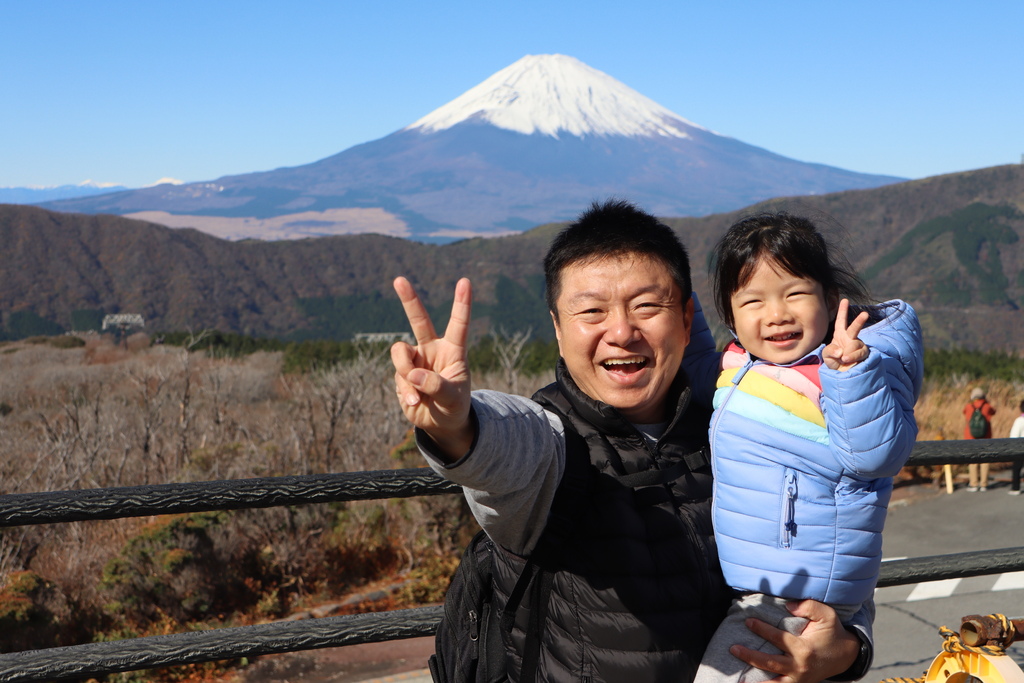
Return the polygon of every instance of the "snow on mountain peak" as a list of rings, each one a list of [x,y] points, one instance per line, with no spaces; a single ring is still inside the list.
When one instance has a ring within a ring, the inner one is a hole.
[[[111,182],[99,182],[88,179],[77,184],[77,187],[99,189],[103,189],[122,186],[120,184]]]
[[[537,133],[557,138],[560,132],[576,136],[598,135],[645,136],[689,137],[686,128],[702,128],[677,115],[610,76],[570,56],[553,55],[527,55],[406,128],[431,133],[446,129],[468,120],[482,120],[497,127],[525,134]]]

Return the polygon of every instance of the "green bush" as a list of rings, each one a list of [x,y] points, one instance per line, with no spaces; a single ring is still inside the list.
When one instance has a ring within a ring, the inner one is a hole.
[[[961,377],[971,380],[986,379],[994,379],[1012,382],[1024,381],[1024,358],[1012,353],[995,351],[981,352],[962,349],[926,349],[924,359],[925,376],[930,379]]]
[[[104,314],[103,310],[91,309],[77,309],[71,312],[71,316],[72,330],[81,332],[86,331],[93,331],[98,332],[102,331],[102,325]]]
[[[127,625],[143,627],[166,618],[182,623],[203,618],[220,609],[236,608],[239,591],[244,591],[244,581],[232,559],[221,554],[212,533],[227,521],[227,512],[208,512],[164,517],[148,525],[125,545],[119,554],[106,565],[100,583],[106,602],[105,609],[110,616],[127,621]]]
[[[214,356],[238,358],[260,351],[283,351],[287,345],[279,339],[254,337],[235,333],[227,333],[215,330],[200,333],[184,332],[180,331],[161,333],[162,343],[175,346],[189,347],[193,350],[202,350]]]
[[[83,627],[90,619],[79,612],[75,620],[67,619],[72,611],[66,597],[55,584],[30,571],[17,571],[8,575],[6,582],[0,590],[0,652],[13,652],[40,647],[40,643],[54,646],[71,643],[83,635],[75,627]]]
[[[31,311],[19,311],[12,314],[8,317],[6,338],[14,340],[23,339],[36,336],[54,336],[63,334],[64,330],[59,324],[44,318]]]
[[[48,343],[55,348],[64,349],[80,348],[85,346],[86,342],[78,336],[70,335],[60,335],[49,339]]]
[[[559,357],[557,342],[553,340],[547,340],[535,337],[524,344],[519,359],[519,372],[526,377],[535,377],[545,372],[553,370]],[[468,360],[471,372],[498,372],[502,370],[500,359],[497,350],[498,339],[493,335],[489,335],[482,338],[468,350]]]

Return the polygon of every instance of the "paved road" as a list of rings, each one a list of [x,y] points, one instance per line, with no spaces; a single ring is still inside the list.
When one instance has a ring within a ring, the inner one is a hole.
[[[952,580],[878,589],[876,593],[877,614],[875,624],[876,655],[873,669],[865,680],[870,682],[896,676],[921,677],[941,649],[942,639],[937,632],[941,625],[958,631],[962,615],[1000,613],[1014,618],[1024,616],[1024,572]],[[884,536],[884,555],[887,559],[906,558],[1024,546],[1024,496],[1009,496],[1007,482],[1001,478],[986,492],[970,493],[961,487],[952,494],[936,493],[921,496],[909,503],[891,505]],[[1009,653],[1019,665],[1024,666],[1024,642],[1010,647]]]

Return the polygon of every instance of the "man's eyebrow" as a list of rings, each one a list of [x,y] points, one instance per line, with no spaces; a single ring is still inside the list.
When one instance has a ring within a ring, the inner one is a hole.
[[[672,298],[672,292],[671,288],[667,289],[657,283],[653,283],[647,286],[638,288],[631,293],[626,299],[630,300],[646,294],[654,294],[662,298],[667,299]],[[607,298],[594,291],[582,291],[572,296],[566,301],[566,305],[572,307],[580,304],[584,302],[595,301],[603,301]]]
[[[583,302],[598,299],[603,299],[596,292],[584,291],[576,294],[569,298],[566,303],[567,305],[572,306],[578,305]]]

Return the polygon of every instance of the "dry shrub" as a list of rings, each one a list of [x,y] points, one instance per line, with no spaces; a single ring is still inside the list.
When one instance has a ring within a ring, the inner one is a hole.
[[[151,343],[149,336],[142,332],[137,332],[125,338],[123,345],[129,353],[136,353],[149,347]]]
[[[919,427],[919,440],[954,439],[963,439],[966,420],[962,411],[970,399],[971,390],[980,386],[986,393],[987,399],[997,411],[992,420],[993,438],[1007,438],[1014,419],[1020,414],[1019,405],[1024,396],[1024,386],[1021,382],[989,381],[979,381],[953,377],[948,379],[926,381],[919,401],[914,411]]]
[[[394,394],[393,373],[386,353],[367,349],[356,361],[304,375],[283,375],[281,353],[260,352],[236,360],[147,342],[143,337],[131,337],[122,346],[109,336],[93,336],[74,349],[19,342],[3,346],[0,361],[0,481],[5,493],[386,469],[423,465]],[[295,605],[343,594],[401,575],[411,582],[398,601],[433,600],[447,585],[447,566],[477,529],[460,495],[241,511],[180,518],[136,519],[28,527],[0,530],[0,579],[30,570],[67,601],[67,609],[50,609],[64,629],[51,637],[38,632],[32,647],[69,642],[71,634],[83,641],[187,628],[192,619],[219,620],[221,614],[239,623],[282,616]],[[479,388],[506,388],[511,382],[528,394],[551,379],[521,379],[505,373],[473,378]]]
[[[106,613],[131,627],[145,628],[164,619],[180,625],[248,607],[261,597],[251,593],[251,583],[245,580],[251,574],[259,574],[258,560],[250,548],[239,554],[237,545],[223,542],[230,534],[228,513],[209,512],[161,517],[141,529],[103,569],[100,590]]]
[[[81,620],[72,619],[72,606],[66,595],[58,585],[31,571],[21,571],[8,574],[0,590],[0,652],[15,652],[36,647],[42,642],[57,645],[74,643],[85,634],[81,628]]]
[[[915,407],[915,416],[919,428],[918,441],[963,439],[966,420],[963,411],[970,398],[971,389],[981,386],[986,392],[987,399],[997,411],[992,420],[993,438],[1004,438],[1008,436],[1013,420],[1020,414],[1018,408],[1024,396],[1024,384],[1017,382],[971,380],[965,377],[925,380],[920,399]],[[905,467],[896,481],[916,482],[929,479],[938,484],[942,484],[943,466]],[[967,477],[967,465],[953,465],[952,470],[956,478]],[[992,463],[993,472],[1006,468],[1006,464]]]
[[[92,364],[105,365],[114,363],[123,362],[130,355],[128,351],[117,344],[111,336],[107,335],[97,337],[92,337],[86,340],[85,349],[85,358],[87,363]]]

